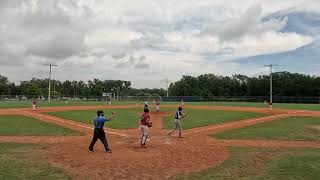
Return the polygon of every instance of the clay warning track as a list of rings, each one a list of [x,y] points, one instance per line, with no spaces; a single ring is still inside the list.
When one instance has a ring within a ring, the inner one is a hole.
[[[167,137],[168,130],[162,130],[162,118],[168,114],[162,113],[151,113],[151,117],[154,127],[150,129],[149,141],[147,143],[147,148],[143,149],[139,148],[140,134],[140,129],[120,130],[110,129],[106,129],[107,137],[113,150],[113,154],[108,154],[104,152],[101,143],[97,142],[95,152],[91,153],[87,151],[88,145],[91,141],[92,127],[86,124],[42,114],[42,112],[76,110],[118,108],[128,108],[137,107],[134,105],[127,106],[123,105],[115,106],[92,106],[56,107],[40,108],[35,113],[28,109],[10,109],[0,110],[0,115],[11,115],[18,114],[33,117],[37,119],[83,132],[84,136],[65,137],[61,137],[5,136],[0,136],[0,142],[35,143],[41,143],[48,144],[49,148],[43,150],[49,162],[56,166],[61,167],[73,174],[76,179],[163,179],[178,174],[186,174],[191,172],[198,171],[211,167],[217,166],[226,160],[230,156],[227,147],[231,146],[252,147],[307,147],[320,148],[320,142],[296,141],[278,141],[256,140],[218,140],[208,137],[207,135],[224,131],[228,129],[233,129],[273,120],[290,116],[320,116],[320,112],[288,110],[276,110],[270,111],[269,109],[257,108],[230,107],[212,106],[184,106],[188,108],[219,110],[245,111],[269,114],[265,117],[246,120],[238,121],[192,129],[184,131],[185,138]],[[162,106],[165,107],[176,107],[174,106]]]

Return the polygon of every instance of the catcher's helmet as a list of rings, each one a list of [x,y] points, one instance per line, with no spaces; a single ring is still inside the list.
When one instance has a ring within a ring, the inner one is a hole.
[[[184,109],[181,107],[179,107],[178,110],[181,111]]]

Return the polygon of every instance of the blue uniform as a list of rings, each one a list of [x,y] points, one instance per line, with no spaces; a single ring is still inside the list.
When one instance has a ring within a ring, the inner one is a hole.
[[[93,122],[96,129],[103,129],[104,125],[105,122],[108,121],[109,121],[109,119],[105,117],[100,116],[96,116],[98,117],[94,118]]]
[[[93,121],[94,127],[95,127],[92,141],[89,147],[89,150],[92,151],[93,151],[93,148],[97,140],[100,139],[100,140],[104,145],[105,149],[107,152],[110,151],[109,144],[108,146],[108,141],[107,141],[105,133],[103,129],[104,125],[105,122],[111,120],[109,119],[101,116],[97,116]]]

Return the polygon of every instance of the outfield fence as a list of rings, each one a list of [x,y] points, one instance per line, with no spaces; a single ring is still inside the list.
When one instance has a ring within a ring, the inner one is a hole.
[[[108,100],[115,101],[138,101],[136,102],[145,101],[151,101],[174,102],[222,102],[269,102],[269,96],[207,96],[203,97],[199,96],[168,96],[170,97],[162,96],[164,97],[158,96],[123,96],[115,97],[89,96],[65,97],[51,96],[52,101],[110,101]],[[289,103],[310,104],[320,104],[320,97],[291,96],[273,96],[273,103]],[[0,101],[29,101],[35,99],[39,101],[46,101],[47,97],[42,96],[24,95],[0,95]]]
[[[269,102],[270,98],[269,96],[210,96],[206,97],[194,96],[171,96],[167,97],[162,97],[162,101],[173,102],[179,101],[190,102]],[[311,97],[291,96],[274,96],[273,98],[273,102],[276,103],[290,103],[309,104],[320,104],[320,97]]]

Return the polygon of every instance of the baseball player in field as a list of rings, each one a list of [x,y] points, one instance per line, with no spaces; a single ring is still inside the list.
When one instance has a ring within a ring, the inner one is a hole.
[[[36,109],[36,107],[37,103],[35,99],[32,101],[32,108],[34,112]]]
[[[156,104],[156,112],[160,112],[160,101],[157,101]]]
[[[149,108],[148,107],[148,103],[146,101],[144,104],[144,110],[148,110]]]
[[[141,148],[145,148],[145,146],[148,136],[148,129],[150,125],[150,118],[149,111],[148,109],[144,109],[144,113],[142,114],[140,122],[141,132],[141,142],[140,144]]]
[[[182,138],[182,132],[181,121],[185,116],[184,114],[183,116],[182,110],[183,112],[183,108],[181,107],[179,107],[175,114],[174,125],[174,129],[170,131],[168,135],[171,136],[171,134],[175,132],[175,130],[178,130],[179,132],[179,138]]]
[[[97,112],[97,116],[94,118],[93,123],[95,128],[94,131],[93,138],[89,147],[89,152],[93,152],[95,143],[99,139],[103,144],[107,153],[111,153],[112,152],[109,146],[105,133],[103,128],[106,121],[111,121],[115,113],[113,111],[111,114],[108,118],[106,117],[104,117],[104,112],[100,110],[98,111]]]

